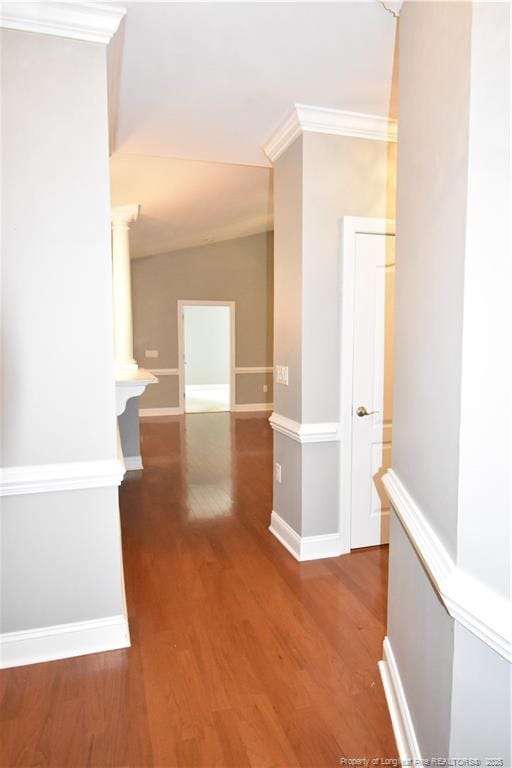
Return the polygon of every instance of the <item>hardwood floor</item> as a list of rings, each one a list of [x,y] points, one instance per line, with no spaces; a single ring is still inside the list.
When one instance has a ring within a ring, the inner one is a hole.
[[[385,628],[387,548],[365,549],[344,557],[298,564],[268,532],[272,498],[272,438],[266,415],[214,413],[149,420],[142,425],[142,451],[146,470],[129,474],[120,491],[126,587],[132,640],[131,649],[8,670],[1,673],[1,766],[97,766],[229,768],[335,767],[342,758],[398,757],[377,667]]]

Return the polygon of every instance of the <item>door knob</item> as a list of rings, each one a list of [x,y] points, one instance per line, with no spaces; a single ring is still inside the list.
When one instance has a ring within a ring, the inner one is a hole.
[[[365,406],[359,406],[356,411],[357,416],[360,417],[364,417],[379,412],[374,410],[369,412],[368,412]]]

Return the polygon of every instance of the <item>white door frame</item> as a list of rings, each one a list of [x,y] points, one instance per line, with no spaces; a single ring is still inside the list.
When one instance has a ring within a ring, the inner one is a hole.
[[[341,220],[341,295],[340,299],[341,315],[340,396],[341,443],[340,448],[340,495],[339,528],[345,554],[351,550],[352,484],[352,424],[353,390],[355,286],[356,254],[356,235],[363,234],[395,235],[395,221],[390,219],[365,217],[346,217]]]
[[[184,341],[184,324],[183,319],[185,306],[224,306],[229,308],[230,324],[230,358],[229,362],[230,372],[230,399],[229,408],[232,412],[235,399],[235,302],[231,301],[186,300],[180,298],[177,302],[178,351],[179,400],[180,408],[185,412],[185,382],[184,359],[185,344]]]

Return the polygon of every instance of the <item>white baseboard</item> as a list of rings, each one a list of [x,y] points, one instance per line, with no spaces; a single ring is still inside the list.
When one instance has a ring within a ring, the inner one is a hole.
[[[260,412],[265,411],[265,412],[273,410],[273,403],[255,403],[253,404],[234,404],[230,407],[232,412]]]
[[[123,457],[123,460],[125,465],[126,471],[141,470],[143,469],[143,464],[142,459],[140,455],[136,456]]]
[[[378,663],[380,672],[398,751],[402,763],[409,761],[417,761],[420,765],[421,756],[410,711],[408,705],[396,662],[388,636],[383,641],[383,660]]]
[[[337,533],[303,537],[297,534],[291,526],[276,512],[272,511],[271,518],[270,531],[291,554],[299,561],[306,561],[340,556],[343,550],[341,534]]]
[[[139,415],[141,418],[146,417],[162,416],[183,415],[184,411],[182,407],[178,406],[174,407],[146,408],[139,409]]]
[[[30,630],[5,633],[0,635],[0,668],[7,668],[45,662],[130,647],[130,637],[127,619],[121,615],[100,619],[52,626]]]

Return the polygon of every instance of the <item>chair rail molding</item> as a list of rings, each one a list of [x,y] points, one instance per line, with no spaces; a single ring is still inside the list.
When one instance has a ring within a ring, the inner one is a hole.
[[[2,2],[0,8],[0,27],[20,31],[45,34],[90,42],[108,44],[117,30],[122,19],[126,13],[126,8],[98,2],[84,3],[76,2]]]
[[[455,562],[415,501],[395,472],[391,469],[383,476],[383,482],[391,502],[409,537],[430,576],[435,588],[451,616],[504,658],[512,663],[512,601],[488,587],[457,566]]]
[[[269,160],[273,162],[283,153],[300,134],[308,132],[329,134],[390,142],[397,142],[397,121],[384,116],[359,113],[299,104],[295,104],[280,121],[271,135],[262,147]]]
[[[235,367],[235,374],[238,375],[248,374],[273,373],[273,366],[263,366],[261,367],[255,366],[251,367]]]
[[[172,375],[179,376],[179,368],[152,368],[147,370],[155,376],[165,376],[167,375],[172,376]]]
[[[300,423],[274,412],[269,419],[272,429],[300,443],[334,442],[339,440],[340,436],[340,426],[338,422]]]
[[[0,470],[0,496],[6,496],[36,493],[75,490],[114,486],[119,486],[124,476],[124,467],[122,462],[117,459],[111,460],[75,462],[56,464],[5,467]]]

